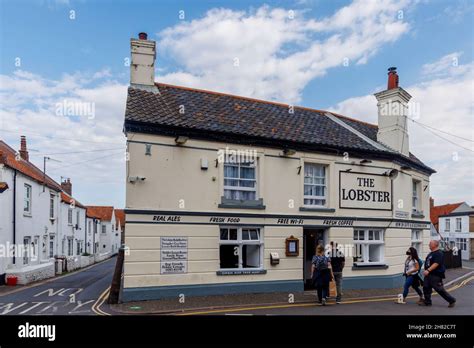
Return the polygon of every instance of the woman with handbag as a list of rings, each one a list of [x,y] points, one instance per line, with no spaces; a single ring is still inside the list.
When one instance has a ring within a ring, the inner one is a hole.
[[[405,280],[402,298],[396,303],[402,304],[406,304],[406,299],[410,286],[416,291],[419,296],[419,300],[418,303],[424,302],[423,293],[419,286],[422,285],[422,281],[420,277],[419,272],[421,268],[421,261],[418,256],[417,250],[413,247],[410,247],[406,253],[407,254],[407,258],[405,262],[404,272]]]
[[[312,263],[312,276],[313,284],[317,291],[318,303],[322,305],[326,305],[326,299],[329,295],[329,284],[331,280],[331,270],[329,267],[329,258],[325,255],[325,251],[323,245],[318,245],[316,248],[316,255],[313,256]]]

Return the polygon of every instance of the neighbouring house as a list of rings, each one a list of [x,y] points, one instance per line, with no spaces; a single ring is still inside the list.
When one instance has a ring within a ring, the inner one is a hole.
[[[454,209],[449,212],[440,214],[439,217],[439,231],[444,240],[449,244],[451,248],[456,247],[457,251],[461,253],[461,258],[464,260],[474,259],[474,208],[470,206],[465,202],[463,202]]]
[[[126,106],[124,128],[129,156],[126,187],[126,219],[125,245],[129,251],[125,256],[122,301],[129,301],[184,296],[283,291],[300,291],[311,288],[311,261],[318,243],[326,247],[334,240],[346,255],[344,288],[392,288],[401,286],[406,249],[412,245],[418,249],[422,257],[427,254],[430,236],[429,205],[430,177],[435,171],[410,153],[407,124],[408,103],[411,97],[398,83],[396,68],[389,68],[387,89],[375,94],[378,110],[378,124],[371,124],[330,112],[204,90],[158,83],[154,81],[156,43],[140,32],[139,39],[131,39],[131,77]]]
[[[125,223],[125,213],[123,209],[115,209],[114,212],[115,212],[116,222],[116,230],[119,234],[118,239],[119,246],[120,246],[124,243]]]
[[[61,199],[60,212],[61,216],[60,223],[60,235],[58,256],[66,260],[66,270],[70,271],[84,266],[90,264],[89,260],[82,260],[82,256],[85,252],[85,246],[87,242],[86,217],[86,207],[72,196],[72,184],[69,178],[61,182],[61,186],[63,190],[61,193]]]
[[[113,206],[86,206],[87,210],[87,214],[90,219],[95,219],[96,223],[94,233],[96,246],[96,252],[101,260],[110,257],[118,252],[119,244],[119,237],[120,233],[116,231],[116,221]],[[95,234],[96,230],[98,234]]]
[[[463,204],[463,202],[446,204],[437,206],[434,205],[434,201],[431,197],[430,200],[430,219],[436,230],[436,231],[441,232],[439,228],[439,216],[449,214],[461,205]]]
[[[60,202],[62,187],[30,162],[26,137],[22,136],[18,153],[4,142],[0,140],[0,206],[0,239],[4,255],[0,259],[0,282],[5,283],[5,275],[18,276],[18,284],[26,284],[30,282],[55,276],[55,269],[54,256],[58,253],[59,235]],[[13,254],[11,248],[16,249]]]

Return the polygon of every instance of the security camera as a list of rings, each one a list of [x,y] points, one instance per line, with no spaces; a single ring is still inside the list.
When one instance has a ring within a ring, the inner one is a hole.
[[[138,181],[144,181],[146,178],[142,176],[132,176],[134,177],[129,177],[129,182],[134,183]]]

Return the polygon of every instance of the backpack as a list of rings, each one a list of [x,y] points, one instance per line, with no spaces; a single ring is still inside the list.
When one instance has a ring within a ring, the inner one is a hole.
[[[316,265],[315,265],[317,270],[320,271],[325,270],[329,268],[328,265],[328,258],[324,256],[320,257],[318,257],[316,261]]]

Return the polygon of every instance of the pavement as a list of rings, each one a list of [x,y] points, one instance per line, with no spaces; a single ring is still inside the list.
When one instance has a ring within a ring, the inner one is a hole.
[[[13,287],[5,286],[0,287],[0,315],[106,315],[99,307],[104,302],[107,297],[115,267],[116,257],[107,260],[77,271],[36,283],[24,286],[17,286]]]
[[[307,291],[293,294],[283,293],[245,294],[218,296],[209,296],[185,298],[185,302],[181,303],[177,298],[149,301],[129,302],[111,306],[105,305],[108,312],[115,314],[135,315],[140,314],[144,315],[151,314],[190,315],[194,314],[245,315],[257,314],[262,315],[290,315],[307,314],[312,315],[317,314],[321,309],[315,305],[316,296],[315,291]],[[417,296],[409,297],[409,302],[414,302],[406,305],[394,304],[402,289],[364,289],[362,290],[345,290],[343,304],[337,306],[333,299],[329,301],[329,305],[324,308],[324,313],[333,314],[344,314],[348,315],[355,314],[412,314],[416,313],[431,314],[434,309],[444,308],[443,313],[447,309],[447,305],[436,294],[433,298],[434,306],[427,308],[421,308],[414,303],[418,300]],[[448,309],[445,314],[474,314],[474,299],[472,295],[474,276],[474,270],[465,268],[447,270],[444,283],[455,292],[454,296],[460,299],[458,307]]]

